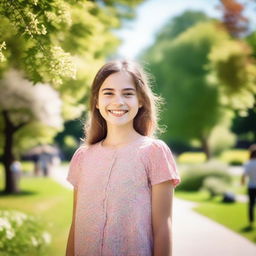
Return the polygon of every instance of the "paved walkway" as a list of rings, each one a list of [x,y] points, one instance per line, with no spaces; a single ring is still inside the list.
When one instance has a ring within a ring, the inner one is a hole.
[[[204,216],[197,213],[192,210],[196,203],[178,199],[174,197],[173,208],[173,216],[174,224],[173,222],[174,248],[174,256],[246,256],[256,256],[256,244],[254,244],[245,238]]]
[[[256,256],[256,244],[254,244],[245,238],[206,217],[195,212],[191,209],[197,204],[192,202],[179,199],[174,196],[173,207],[173,256]],[[72,186],[65,180],[67,173],[67,169],[62,167],[55,167],[51,174],[52,178],[67,188],[72,189]],[[255,232],[255,240],[256,238],[256,230]]]

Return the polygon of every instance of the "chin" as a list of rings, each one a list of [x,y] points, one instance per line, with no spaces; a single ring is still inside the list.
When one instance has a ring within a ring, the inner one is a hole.
[[[133,120],[106,120],[107,122],[108,123],[113,126],[118,126],[122,127],[120,126],[125,126],[133,123]]]

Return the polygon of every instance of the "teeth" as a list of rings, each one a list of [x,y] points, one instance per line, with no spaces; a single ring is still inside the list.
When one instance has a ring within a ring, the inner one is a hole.
[[[116,114],[123,114],[127,112],[125,110],[119,111],[110,110],[111,113]]]

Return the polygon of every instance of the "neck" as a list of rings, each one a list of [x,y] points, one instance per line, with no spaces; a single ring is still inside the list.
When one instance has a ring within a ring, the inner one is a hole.
[[[106,139],[105,137],[103,145],[112,145],[112,146],[124,144],[134,140],[140,137],[141,135],[137,132],[134,130],[133,126],[114,126],[108,125],[108,129]]]

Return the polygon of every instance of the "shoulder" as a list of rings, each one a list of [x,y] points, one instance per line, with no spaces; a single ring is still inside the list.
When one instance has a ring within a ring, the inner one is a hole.
[[[163,140],[155,138],[147,137],[146,141],[144,145],[144,147],[146,150],[147,151],[153,152],[160,151],[169,151],[170,149],[169,147]]]
[[[246,161],[244,165],[245,167],[249,167],[254,166],[252,167],[256,166],[256,160],[253,160],[252,159],[248,160],[247,163]]]
[[[77,148],[72,157],[73,162],[75,160],[81,159],[80,158],[80,157],[87,153],[88,149],[89,151],[90,146],[86,145],[82,145],[78,148]]]
[[[146,161],[150,162],[154,161],[155,162],[162,161],[168,159],[172,159],[173,157],[173,155],[171,150],[169,147],[163,140],[155,138],[147,137],[147,138],[143,144],[142,151],[142,157],[147,160]]]

